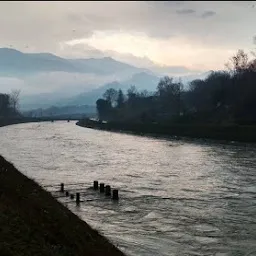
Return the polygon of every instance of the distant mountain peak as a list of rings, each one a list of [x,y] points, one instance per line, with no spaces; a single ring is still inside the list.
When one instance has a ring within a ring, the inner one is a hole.
[[[145,71],[143,71],[138,73],[137,73],[133,75],[133,78],[148,77],[156,77],[153,73],[149,73]]]
[[[111,61],[117,61],[111,57],[107,56],[109,57],[104,57],[103,59]]]
[[[38,55],[48,57],[52,57],[61,58],[51,53],[45,52],[40,52],[38,53],[28,53],[26,54],[34,55]]]
[[[6,52],[4,53],[11,53],[24,54],[22,52],[12,48],[4,47],[2,48],[0,48],[0,52],[2,53]]]

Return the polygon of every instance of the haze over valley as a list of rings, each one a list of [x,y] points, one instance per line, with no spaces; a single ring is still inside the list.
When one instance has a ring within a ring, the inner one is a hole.
[[[133,84],[140,90],[154,91],[160,78],[165,75],[175,74],[173,75],[182,79],[185,83],[195,78],[204,78],[206,73],[198,72],[181,67],[154,67],[157,73],[147,68],[138,67],[122,62],[116,60],[110,57],[81,59],[68,59],[59,57],[49,53],[25,53],[9,48],[0,48],[0,80],[3,92],[8,92],[12,89],[21,89],[20,106],[22,110],[27,110],[35,108],[47,108],[53,105],[57,106],[72,105],[95,105],[96,100],[110,87],[126,90]]]

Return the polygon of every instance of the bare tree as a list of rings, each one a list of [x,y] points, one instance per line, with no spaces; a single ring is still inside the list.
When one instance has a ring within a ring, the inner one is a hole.
[[[118,95],[118,91],[112,88],[108,88],[110,89],[107,89],[103,95],[103,98],[108,101],[111,105],[114,104],[117,100]]]
[[[138,93],[138,92],[135,86],[133,85],[131,85],[129,89],[127,91],[128,101],[133,100],[136,96]]]
[[[174,82],[174,79],[170,77],[166,76],[161,79],[160,80],[157,87],[157,91],[156,95],[159,96],[162,106],[162,111],[165,112],[170,112],[175,113],[179,115],[180,114],[181,104],[181,93],[183,86],[180,80],[179,82]]]
[[[17,89],[15,89],[11,91],[10,96],[10,102],[11,106],[15,112],[18,112],[19,104],[19,99],[20,93],[21,91]]]
[[[240,49],[230,60],[229,62],[224,65],[233,73],[239,74],[247,70],[250,64],[248,56],[244,51]]]
[[[122,90],[120,88],[118,92],[117,103],[117,107],[120,108],[122,107],[125,101],[125,98]]]

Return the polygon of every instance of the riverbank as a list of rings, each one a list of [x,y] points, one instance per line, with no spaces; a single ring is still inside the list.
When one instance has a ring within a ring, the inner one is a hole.
[[[79,120],[76,124],[82,127],[111,131],[118,132],[122,131],[139,135],[150,135],[156,137],[176,136],[181,137],[187,138],[206,139],[226,141],[233,141],[251,143],[256,143],[256,126],[227,125],[226,126],[220,125],[167,125],[159,124],[127,123],[115,122],[101,123],[96,121],[88,120]]]
[[[20,118],[13,118],[11,119],[0,119],[0,127],[6,126],[9,125],[23,123],[27,122],[28,121]]]
[[[11,125],[23,123],[41,122],[59,121],[65,121],[70,120],[77,121],[77,118],[64,118],[60,117],[56,116],[58,117],[48,117],[34,118],[26,117],[14,118],[4,119],[0,119],[0,127],[7,126],[7,125]]]
[[[105,238],[52,197],[50,193],[44,190],[36,183],[22,174],[10,163],[0,156],[0,249],[1,255],[8,256],[72,256],[104,256],[123,256],[124,254],[120,251]]]
[[[0,127],[6,126],[9,125],[24,123],[28,123],[35,122],[43,121],[42,119],[38,118],[21,117],[17,117],[19,118],[0,118]]]

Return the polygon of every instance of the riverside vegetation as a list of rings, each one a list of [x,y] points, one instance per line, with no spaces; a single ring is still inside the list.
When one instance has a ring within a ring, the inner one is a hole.
[[[164,135],[172,135],[227,140],[233,140],[249,142],[256,142],[256,58],[249,60],[249,56],[240,49],[227,65],[229,67],[228,71],[212,71],[205,80],[198,79],[191,81],[188,89],[184,89],[184,86],[181,81],[177,81],[167,76],[161,79],[158,84],[155,92],[137,91],[135,86],[131,86],[126,95],[122,90],[118,90],[111,88],[104,93],[103,98],[98,99],[96,103],[98,112],[99,122],[97,122],[86,119],[78,121],[78,125],[94,128],[129,131],[137,133],[152,133]],[[102,124],[101,120],[108,121]]]

